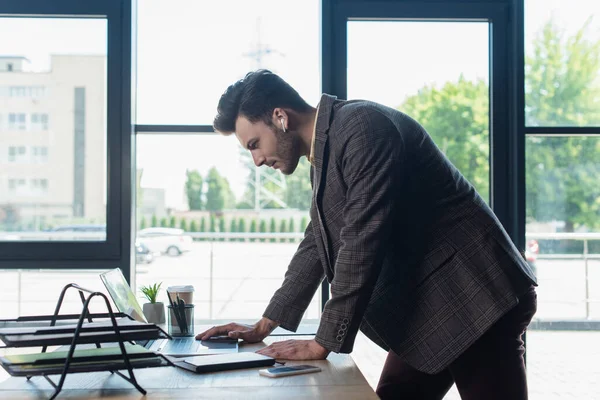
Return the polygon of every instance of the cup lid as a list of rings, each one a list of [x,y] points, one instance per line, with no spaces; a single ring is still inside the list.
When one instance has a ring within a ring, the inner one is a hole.
[[[169,286],[167,289],[167,291],[172,292],[194,292],[195,290],[193,285],[178,285],[174,286]]]

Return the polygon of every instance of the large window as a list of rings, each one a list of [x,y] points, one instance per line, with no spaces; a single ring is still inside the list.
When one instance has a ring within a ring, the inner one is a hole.
[[[528,372],[532,399],[591,398],[598,392],[596,374],[597,352],[592,351],[600,338],[600,188],[597,181],[600,174],[600,111],[600,6],[598,2],[581,0],[573,2],[525,0],[525,129],[526,136],[525,159],[525,196],[526,254],[538,277],[538,312],[527,336]]]
[[[9,232],[11,240],[51,240],[59,227],[87,224],[106,224],[106,103],[107,19],[57,18],[15,18],[3,17],[0,24],[0,34],[14,40],[3,40],[0,47],[0,84],[10,96],[0,96],[1,110],[8,115],[8,126],[0,131],[0,147],[8,148],[8,160],[0,161],[0,182],[17,178],[29,182],[30,190],[0,191],[0,232]],[[106,229],[81,240],[91,241],[104,240]],[[48,96],[40,96],[40,88],[48,88]],[[49,131],[47,135],[41,135],[36,131]],[[0,241],[9,235],[0,233]],[[48,150],[55,156],[48,159]],[[65,234],[61,239],[71,239]],[[33,30],[39,34],[30,35]]]
[[[142,124],[211,125],[219,97],[231,83],[253,69],[266,68],[281,75],[301,93],[310,104],[317,104],[320,93],[319,0],[294,1],[260,0],[256,1],[236,0],[208,1],[186,0],[144,0],[138,2],[138,16],[137,123]]]
[[[266,0],[254,2],[231,0],[220,2],[203,2],[180,0],[168,3],[151,0],[138,3],[137,137],[136,286],[163,282],[163,286],[191,284],[195,287],[196,319],[259,319],[275,290],[280,286],[286,269],[303,235],[311,200],[309,164],[303,161],[294,175],[287,177],[266,167],[256,168],[248,151],[241,148],[235,136],[225,137],[213,132],[211,127],[219,99],[228,86],[252,70],[265,68],[277,73],[293,85],[310,104],[317,105],[320,94],[319,0],[284,4]],[[317,293],[304,317],[314,319],[320,315],[320,297]],[[205,40],[208,36],[219,40]]]
[[[489,22],[451,22],[380,20],[364,21],[348,21],[348,99],[368,99],[397,109],[409,115],[423,125],[439,147],[474,186],[486,201],[490,199],[489,174],[489,140],[490,136],[489,109]],[[399,51],[384,51],[371,44],[383,39],[397,44]],[[406,62],[406,54],[411,54],[412,62]]]
[[[234,136],[225,137],[218,134],[200,135],[166,135],[139,135],[137,142],[137,166],[138,170],[137,209],[138,227],[136,245],[137,249],[136,282],[138,286],[162,282],[164,286],[190,284],[195,286],[196,317],[200,319],[236,319],[259,318],[274,292],[281,284],[285,272],[307,225],[312,192],[310,184],[309,166],[306,160],[302,161],[293,175],[287,176],[266,167],[256,168],[247,150],[243,149]],[[318,319],[320,311],[320,298],[316,295],[304,318]]]
[[[116,265],[129,272],[130,238],[129,228],[131,195],[130,186],[132,126],[131,121],[131,62],[131,11],[129,3],[118,0],[81,2],[76,0],[49,2],[34,0],[15,1],[0,0],[0,33],[4,39],[0,44],[0,270],[9,269],[104,269]],[[80,229],[93,225],[94,231]]]
[[[525,43],[526,59],[525,66],[526,126],[571,126],[575,127],[588,126],[600,126],[600,74],[597,69],[600,58],[600,2],[593,0],[575,0],[571,2],[560,0],[526,0],[525,29]]]

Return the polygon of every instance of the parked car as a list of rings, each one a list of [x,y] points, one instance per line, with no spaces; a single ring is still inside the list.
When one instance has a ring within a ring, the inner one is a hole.
[[[137,237],[152,251],[154,251],[171,256],[178,256],[191,250],[192,239],[190,236],[184,235],[184,231],[182,229],[172,228],[162,228],[154,227],[140,230]]]
[[[138,264],[151,264],[154,260],[154,254],[150,250],[143,242],[136,240],[135,244],[136,262]]]

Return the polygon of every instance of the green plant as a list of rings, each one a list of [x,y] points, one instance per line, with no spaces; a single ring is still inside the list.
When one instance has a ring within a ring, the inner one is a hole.
[[[159,292],[162,285],[162,281],[161,283],[147,286],[142,286],[140,290],[148,300],[152,304],[156,303],[156,300]]]

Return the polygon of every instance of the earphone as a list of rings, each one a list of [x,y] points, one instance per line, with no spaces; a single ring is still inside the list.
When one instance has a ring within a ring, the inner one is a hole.
[[[284,124],[284,120],[282,117],[280,120],[283,132],[284,133],[286,133],[286,130]]]

